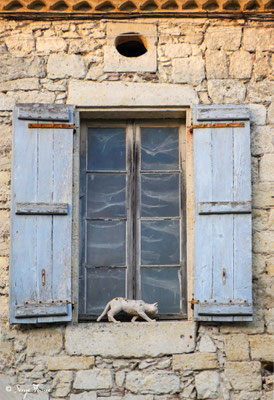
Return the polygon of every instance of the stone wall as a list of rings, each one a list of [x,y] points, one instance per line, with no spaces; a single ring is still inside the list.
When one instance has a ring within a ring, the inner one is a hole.
[[[274,81],[274,28],[268,23],[221,20],[184,19],[170,20],[145,20],[157,25],[157,72],[104,72],[104,53],[107,47],[106,21],[84,22],[44,22],[0,20],[0,275],[0,366],[2,370],[0,377],[0,398],[95,400],[171,400],[180,399],[273,400],[273,373],[272,366],[274,342],[273,283],[274,269],[271,254],[273,247],[273,233],[270,228],[273,217],[273,155],[274,105],[273,97]],[[255,314],[253,323],[217,323],[197,324],[185,321],[163,322],[145,325],[141,323],[112,325],[106,323],[98,324],[60,325],[48,327],[8,327],[9,226],[11,163],[11,131],[12,109],[14,102],[83,103],[86,90],[105,81],[112,83],[131,82],[141,89],[154,83],[155,89],[158,84],[181,85],[190,103],[245,103],[250,105],[252,124],[253,242],[253,279]]]

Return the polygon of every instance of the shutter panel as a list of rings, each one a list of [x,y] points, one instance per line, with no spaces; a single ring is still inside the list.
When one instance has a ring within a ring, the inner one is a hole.
[[[72,315],[71,292],[71,247],[72,225],[72,168],[73,146],[73,107],[65,105],[27,104],[17,104],[14,109],[13,132],[12,196],[11,213],[11,249],[10,296],[11,300],[10,323],[36,323],[64,321],[70,321]]]
[[[194,111],[194,162],[195,184],[195,270],[194,297],[199,301],[194,303],[194,316],[197,321],[252,321],[252,276],[251,253],[251,168],[250,145],[250,129],[248,108],[240,105],[213,105],[211,106],[195,106]]]

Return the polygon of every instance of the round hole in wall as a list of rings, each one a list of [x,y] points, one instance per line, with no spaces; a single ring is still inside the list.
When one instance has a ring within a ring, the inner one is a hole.
[[[128,33],[124,33],[118,36],[115,40],[115,46],[118,52],[122,55],[126,57],[138,57],[146,53],[147,51],[147,44],[145,38],[144,38],[139,34],[134,32],[130,32]]]

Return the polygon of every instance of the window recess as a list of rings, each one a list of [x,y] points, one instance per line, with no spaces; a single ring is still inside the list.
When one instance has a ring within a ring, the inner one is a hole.
[[[80,256],[79,313],[80,319],[95,319],[102,311],[108,301],[117,296],[143,300],[150,303],[158,301],[160,318],[177,318],[186,316],[186,266],[185,219],[185,168],[183,126],[182,121],[176,120],[154,121],[144,121],[138,120],[105,122],[99,121],[85,122],[81,133],[80,214],[81,225]]]

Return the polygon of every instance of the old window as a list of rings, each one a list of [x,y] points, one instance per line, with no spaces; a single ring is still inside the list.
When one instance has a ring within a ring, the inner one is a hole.
[[[81,234],[78,238],[78,204],[79,148],[78,114],[73,106],[54,104],[16,104],[13,116],[13,144],[11,214],[10,289],[10,322],[26,324],[65,322],[71,321],[78,294],[75,275],[80,273],[80,316],[85,319],[94,318],[108,299],[114,296],[141,297],[150,302],[159,301],[161,318],[180,318],[186,314],[186,267],[188,271],[189,303],[193,297],[194,319],[200,321],[252,321],[251,203],[250,132],[248,107],[240,105],[193,106],[193,128],[184,136],[184,121],[167,118],[185,117],[180,110],[158,110],[154,121],[138,120],[106,122],[110,115],[123,118],[134,118],[138,115],[152,117],[153,110],[126,109],[121,114],[116,110],[94,110],[89,113],[85,110],[80,116],[93,119],[81,129],[80,164],[80,196]],[[77,248],[80,244],[82,251],[79,260]]]
[[[129,122],[94,122],[84,124],[81,142],[81,195],[80,206],[81,218],[80,303],[80,318],[94,318],[100,314],[109,300],[117,296],[140,299],[150,303],[159,302],[159,317],[183,317],[186,313],[186,276],[185,253],[185,206],[184,130],[180,121],[134,121]]]

